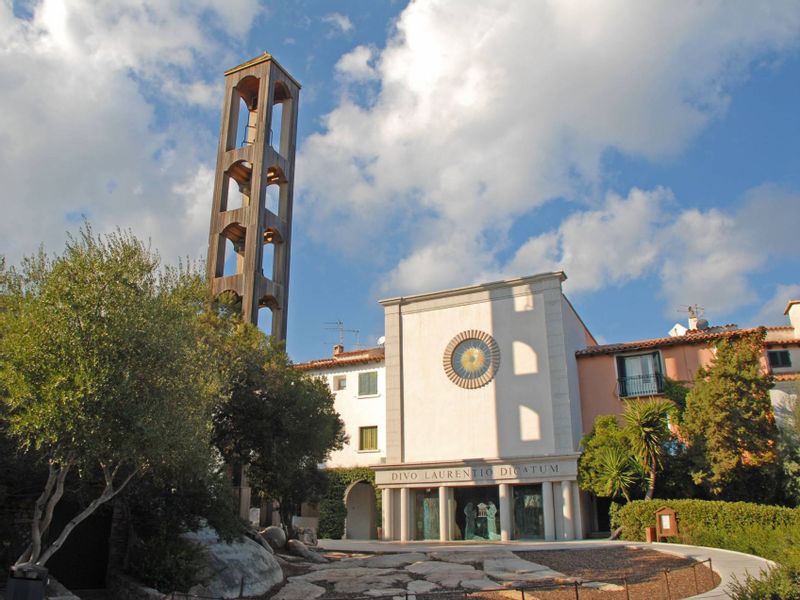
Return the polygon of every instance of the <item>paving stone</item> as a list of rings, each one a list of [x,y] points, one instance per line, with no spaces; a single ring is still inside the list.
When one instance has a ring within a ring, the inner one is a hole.
[[[324,581],[333,583],[358,578],[363,578],[368,579],[374,577],[378,577],[390,575],[405,575],[405,573],[389,569],[385,569],[361,567],[351,567],[349,568],[330,568],[315,570],[305,574],[289,577],[289,581],[300,581],[317,582]]]
[[[301,600],[318,598],[326,593],[326,588],[303,581],[297,581],[289,583],[280,590],[271,600]]]
[[[425,580],[413,580],[408,583],[407,588],[408,592],[418,594],[424,594],[440,588],[440,586],[432,582]]]
[[[363,593],[365,594],[363,595],[375,597],[394,596],[399,596],[405,599],[405,594],[406,590],[401,588],[384,588],[386,589],[369,590]]]
[[[464,580],[460,582],[460,587],[467,590],[482,590],[495,589],[501,586],[497,582],[484,577],[477,579]]]
[[[559,578],[565,577],[564,574],[551,569],[543,565],[522,559],[517,557],[512,558],[492,559],[484,561],[484,571],[488,576],[501,581],[509,583],[520,582],[531,582],[540,581],[544,579]]]
[[[376,555],[363,560],[363,566],[379,568],[395,568],[404,567],[413,563],[427,560],[425,553],[414,552],[412,553],[405,553]]]
[[[465,564],[476,564],[481,563],[488,559],[517,558],[511,551],[500,549],[486,549],[488,550],[468,551],[437,551],[429,553],[429,557],[433,559],[447,562]]]
[[[583,582],[581,586],[585,587],[609,592],[624,591],[625,587],[620,585],[606,582],[596,581],[590,581],[588,582]]]
[[[409,575],[405,573],[389,573],[383,576],[363,577],[338,581],[334,587],[335,592],[343,594],[357,594],[387,589],[394,587],[399,583],[405,583],[411,579]],[[405,590],[400,590],[404,593]]]

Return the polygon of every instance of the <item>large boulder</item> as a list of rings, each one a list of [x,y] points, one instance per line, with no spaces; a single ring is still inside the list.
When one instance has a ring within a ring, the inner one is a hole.
[[[287,538],[285,531],[281,527],[275,526],[269,526],[260,532],[261,535],[274,550],[281,550],[286,546]]]
[[[292,539],[288,541],[287,548],[291,553],[307,560],[313,563],[321,564],[329,562],[326,558],[311,550],[301,541]]]
[[[220,539],[215,531],[208,526],[197,531],[184,534],[185,538],[200,545],[206,550],[207,562],[200,575],[202,583],[190,589],[190,593],[195,595],[228,598],[238,598],[242,596],[261,596],[283,581],[283,572],[275,557],[256,542],[245,537],[231,543],[227,543]]]

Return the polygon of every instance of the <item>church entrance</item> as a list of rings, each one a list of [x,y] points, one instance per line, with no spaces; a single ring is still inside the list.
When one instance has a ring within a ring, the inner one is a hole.
[[[513,530],[512,539],[544,539],[544,517],[542,487],[541,483],[531,485],[518,485],[512,486],[513,494]]]
[[[455,539],[474,540],[500,540],[499,488],[495,486],[480,486],[455,488],[454,492],[456,507],[455,521],[458,531],[454,537]]]

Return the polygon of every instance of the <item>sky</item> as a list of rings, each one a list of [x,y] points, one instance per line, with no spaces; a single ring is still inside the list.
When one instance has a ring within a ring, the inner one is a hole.
[[[300,95],[287,350],[296,362],[329,355],[339,335],[331,323],[343,321],[345,347],[372,346],[383,332],[383,314],[377,299],[557,270],[566,271],[565,292],[600,343],[661,337],[696,304],[712,324],[788,325],[783,309],[800,291],[800,1],[661,1],[429,0],[417,2],[368,0],[158,0],[0,0],[0,203],[0,251],[12,265],[41,246],[56,254],[85,218],[101,233],[120,227],[150,241],[165,263],[205,259],[225,71],[267,50],[304,86]]]

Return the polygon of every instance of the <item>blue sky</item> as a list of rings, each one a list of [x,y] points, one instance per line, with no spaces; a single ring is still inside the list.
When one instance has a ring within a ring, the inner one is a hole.
[[[383,316],[376,299],[564,268],[566,292],[594,334],[607,342],[664,335],[674,322],[686,320],[680,307],[699,303],[712,323],[781,324],[786,300],[800,297],[800,2],[531,2],[527,0],[383,2],[165,0],[150,4],[132,0],[0,2],[0,178],[7,217],[0,224],[0,249],[13,263],[42,244],[56,253],[84,215],[102,232],[119,225],[151,240],[166,262],[205,256],[224,70],[267,50],[302,84],[287,349],[296,361],[327,355],[338,336],[324,324],[341,319],[368,346],[383,332]],[[349,332],[344,343],[352,349],[356,337]]]

